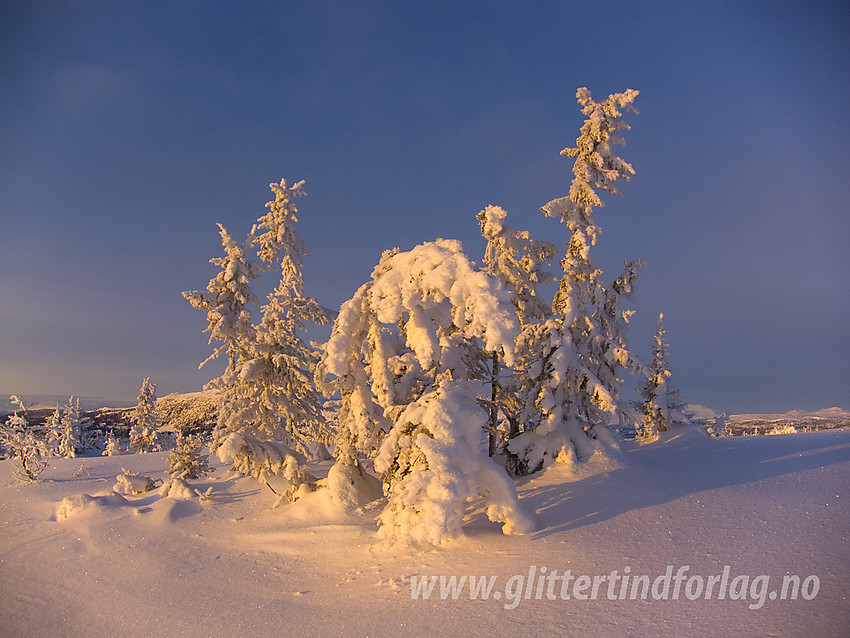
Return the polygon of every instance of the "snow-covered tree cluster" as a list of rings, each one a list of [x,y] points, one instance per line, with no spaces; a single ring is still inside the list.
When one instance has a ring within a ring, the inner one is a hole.
[[[93,448],[91,441],[90,421],[82,417],[79,400],[71,396],[64,408],[57,406],[53,413],[48,419],[43,429],[46,440],[52,450],[53,455],[69,458],[73,458],[88,451]]]
[[[323,325],[332,315],[303,291],[302,258],[306,251],[296,231],[296,198],[303,196],[303,182],[270,184],[275,198],[241,244],[219,224],[225,256],[210,261],[221,269],[204,290],[183,293],[192,305],[206,312],[211,344],[216,344],[210,360],[226,354],[226,371],[208,386],[221,392],[221,407],[213,445],[233,467],[270,485],[270,476],[283,477],[289,497],[315,481],[303,467],[305,455],[331,445],[335,461],[326,480],[333,500],[347,509],[358,508],[383,493],[387,500],[379,518],[381,536],[438,545],[460,534],[467,501],[480,498],[489,517],[509,533],[533,530],[533,520],[521,509],[512,476],[531,474],[555,460],[570,462],[587,458],[607,440],[607,424],[635,417],[622,392],[624,373],[643,375],[644,416],[667,401],[663,419],[672,419],[679,404],[664,381],[666,349],[647,370],[627,344],[626,331],[640,260],[626,261],[624,271],[607,284],[589,253],[602,233],[593,216],[604,194],[620,195],[619,184],[634,175],[632,166],[616,154],[638,91],[628,90],[597,102],[584,87],[576,93],[586,119],[574,146],[561,151],[574,161],[569,193],[542,206],[543,215],[561,221],[568,231],[559,275],[549,271],[558,247],[509,226],[505,209],[489,205],[476,216],[487,245],[481,267],[469,258],[457,240],[438,239],[406,251],[386,250],[368,281],[339,309],[328,341],[320,347],[302,340],[306,325]],[[281,278],[255,322],[257,301],[250,284],[279,263]],[[543,299],[541,284],[557,284],[553,300]],[[328,410],[335,410],[332,427],[323,417]]]

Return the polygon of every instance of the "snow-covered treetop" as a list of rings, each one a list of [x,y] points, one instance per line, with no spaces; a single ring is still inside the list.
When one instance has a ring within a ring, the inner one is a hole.
[[[211,259],[210,263],[222,268],[208,284],[206,291],[183,291],[183,296],[196,308],[207,311],[208,326],[204,332],[210,332],[209,344],[215,341],[224,342],[201,364],[200,368],[226,350],[229,354],[231,368],[234,364],[245,338],[250,338],[254,331],[249,304],[256,304],[257,300],[250,286],[250,282],[258,278],[262,270],[261,265],[249,258],[254,239],[253,231],[246,239],[244,243],[238,244],[231,236],[223,225],[218,223],[225,256]]]
[[[604,205],[596,189],[620,196],[620,192],[616,185],[618,180],[629,180],[634,173],[632,166],[616,155],[613,146],[625,143],[619,131],[631,128],[620,119],[625,111],[637,112],[633,103],[639,92],[632,89],[611,95],[602,102],[594,101],[589,90],[583,86],[577,90],[577,100],[582,107],[582,113],[588,116],[583,125],[575,147],[562,149],[561,154],[576,159],[573,170],[574,176],[568,196],[551,201],[541,208],[547,216],[559,218],[566,223],[571,231],[583,230],[590,245],[594,245],[599,231],[591,217],[592,208]]]
[[[271,183],[269,186],[276,198],[265,205],[270,211],[259,219],[255,229],[267,231],[257,236],[254,240],[258,247],[258,254],[261,260],[268,263],[274,263],[280,259],[280,253],[283,246],[288,247],[287,254],[294,253],[289,257],[296,260],[306,253],[306,249],[294,229],[294,225],[298,220],[296,215],[297,209],[293,200],[307,194],[303,189],[304,180],[295,183],[292,187],[288,187],[285,179],[281,179],[280,183]]]

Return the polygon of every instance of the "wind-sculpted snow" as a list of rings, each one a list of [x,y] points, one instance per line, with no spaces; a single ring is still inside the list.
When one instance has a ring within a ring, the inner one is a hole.
[[[489,520],[485,498],[473,498],[460,520],[465,536],[432,551],[386,544],[376,532],[383,499],[347,513],[330,501],[328,488],[310,492],[297,501],[274,507],[275,496],[252,478],[237,478],[216,458],[214,476],[189,483],[191,494],[168,484],[168,499],[160,491],[115,496],[111,487],[122,470],[168,482],[167,452],[79,459],[55,459],[39,481],[22,485],[13,480],[14,460],[0,461],[0,495],[5,521],[0,528],[0,557],[5,577],[0,579],[0,633],[4,636],[278,636],[294,629],[309,635],[397,635],[401,626],[412,635],[492,636],[497,635],[670,636],[847,636],[849,630],[845,596],[850,583],[846,536],[850,509],[850,429],[761,437],[709,438],[698,428],[675,427],[650,446],[625,441],[619,454],[597,452],[585,463],[555,464],[518,484],[519,502],[536,520],[538,531],[524,536],[504,536]],[[547,597],[547,580],[538,598],[536,581],[525,596],[530,569],[587,574],[664,574],[667,565],[691,567],[687,576],[720,574],[727,564],[735,574],[768,574],[777,590],[785,573],[820,578],[820,590],[813,600],[765,600],[761,609],[751,609],[752,599],[677,599],[608,599],[605,581],[596,599],[580,600]],[[457,598],[440,595],[439,576],[496,579],[490,597],[473,599],[466,587]],[[412,597],[412,577],[439,580],[429,600]],[[509,579],[525,578],[512,610],[506,608]],[[447,464],[461,486],[470,470]],[[313,464],[310,469],[322,478],[328,464]],[[88,472],[76,473],[83,461]]]

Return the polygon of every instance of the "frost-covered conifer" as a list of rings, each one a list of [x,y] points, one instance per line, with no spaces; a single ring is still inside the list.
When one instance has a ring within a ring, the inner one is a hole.
[[[559,455],[587,457],[595,447],[592,439],[604,435],[602,428],[620,409],[620,370],[640,371],[641,364],[625,345],[623,327],[628,315],[619,309],[620,298],[630,295],[638,262],[627,262],[626,273],[607,289],[602,282],[602,271],[593,264],[589,254],[601,231],[593,219],[593,208],[603,205],[599,191],[620,195],[616,182],[629,179],[634,172],[631,166],[615,154],[614,146],[624,142],[619,132],[630,128],[620,119],[625,111],[635,111],[632,103],[639,92],[633,90],[611,95],[602,102],[595,102],[586,87],[577,91],[577,98],[586,117],[575,147],[564,149],[561,153],[575,159],[573,170],[574,177],[568,195],[551,201],[542,207],[543,214],[564,221],[570,233],[561,264],[563,272],[552,306],[554,316],[524,332],[518,344],[518,355],[530,362],[525,370],[531,386],[537,389],[534,402],[541,415],[534,428],[510,441],[510,451],[523,459],[528,472],[532,472]]]
[[[647,372],[646,381],[637,387],[637,391],[643,401],[636,405],[642,417],[637,427],[639,439],[648,440],[656,438],[659,432],[668,431],[673,424],[687,422],[682,410],[686,405],[679,400],[679,391],[669,381],[671,374],[667,365],[668,347],[664,340],[663,315],[660,313],[652,347],[653,361]]]
[[[204,451],[205,443],[203,437],[197,434],[180,434],[177,438],[175,447],[169,457],[169,468],[167,472],[175,478],[188,479],[198,479],[213,471],[208,462],[209,458]]]
[[[70,397],[68,403],[63,412],[57,407],[53,417],[53,426],[58,434],[57,449],[58,454],[67,458],[73,458],[79,453],[83,451],[83,434],[82,430],[83,424],[80,416],[79,399],[75,401],[74,397]],[[56,416],[60,417],[57,422]]]
[[[269,212],[258,220],[252,235],[259,231],[266,231],[253,238],[264,268],[271,269],[273,263],[280,262],[281,278],[277,287],[268,297],[268,303],[262,307],[262,320],[253,332],[253,340],[247,343],[243,355],[237,361],[231,374],[224,377],[229,399],[224,403],[220,420],[226,427],[226,432],[241,432],[253,437],[281,442],[306,454],[314,441],[328,443],[329,434],[322,413],[322,404],[313,380],[313,372],[319,357],[317,349],[306,343],[301,336],[307,324],[322,325],[328,321],[328,311],[315,300],[303,294],[303,257],[307,251],[295,227],[297,210],[293,200],[304,195],[303,180],[288,188],[285,179],[278,183],[269,184],[276,198],[266,204]]]
[[[121,455],[123,452],[120,441],[114,434],[110,433],[108,436],[105,450],[102,453],[103,456],[110,456]]]
[[[195,307],[207,309],[211,338],[225,342],[210,358],[226,350],[229,355],[228,365],[222,376],[208,384],[207,389],[219,390],[222,402],[212,444],[220,458],[232,462],[235,471],[254,476],[269,485],[267,476],[284,473],[289,486],[285,491],[291,499],[301,484],[312,485],[314,481],[301,464],[313,442],[327,443],[331,437],[322,414],[322,405],[314,382],[313,371],[319,356],[316,348],[305,343],[301,335],[307,323],[322,325],[329,319],[327,311],[303,291],[303,259],[306,249],[295,228],[297,209],[293,200],[304,195],[303,180],[290,186],[282,180],[269,185],[276,198],[266,204],[268,211],[253,227],[245,243],[238,247],[221,228],[228,258],[212,261],[224,270],[208,285],[207,292],[188,292],[183,294]],[[263,307],[260,325],[252,324],[249,305],[257,303],[249,283],[270,270],[279,260],[282,278]],[[260,261],[252,261],[249,256],[255,245]],[[280,463],[269,460],[280,456]]]
[[[62,409],[57,405],[53,413],[47,419],[43,428],[45,442],[53,455],[60,456],[65,456],[61,450],[62,426],[61,427],[62,417]]]
[[[337,473],[349,472],[351,481],[339,480],[339,485],[357,485],[362,477],[360,455],[374,462],[374,469],[382,478],[388,503],[380,517],[382,536],[439,544],[460,534],[466,499],[482,495],[491,520],[502,522],[505,533],[530,530],[532,522],[520,509],[513,483],[480,446],[481,430],[488,423],[476,400],[487,394],[479,378],[480,353],[498,353],[509,366],[513,363],[513,345],[520,328],[508,293],[495,278],[474,268],[456,240],[436,240],[405,252],[385,251],[369,282],[341,307],[316,377],[328,395],[340,393],[339,432],[336,443]],[[337,491],[331,495],[338,502],[348,497]]]
[[[304,195],[302,180],[289,187],[285,181],[269,184],[276,198],[266,204],[268,211],[251,230],[245,243],[239,246],[221,229],[227,257],[211,261],[223,269],[209,284],[206,292],[187,292],[183,295],[196,307],[208,310],[210,339],[224,342],[209,359],[227,351],[228,365],[222,376],[208,384],[206,388],[219,390],[222,403],[213,440],[214,449],[231,433],[242,433],[259,440],[273,440],[306,453],[313,441],[327,442],[329,437],[322,414],[322,405],[313,380],[313,370],[318,359],[318,351],[300,337],[307,323],[322,324],[328,320],[327,311],[313,299],[304,294],[302,268],[306,249],[295,228],[297,209],[293,200]],[[270,270],[279,260],[282,278],[262,309],[262,321],[254,326],[249,305],[258,303],[250,287],[251,282]],[[249,255],[255,245],[260,261],[253,261]]]
[[[255,238],[251,233],[243,244],[237,244],[222,224],[218,224],[226,257],[210,259],[210,263],[222,268],[208,284],[206,291],[187,291],[182,294],[193,307],[206,311],[208,324],[205,332],[210,332],[209,343],[220,342],[211,355],[199,365],[199,369],[222,354],[226,354],[228,361],[226,369],[222,377],[209,383],[208,387],[226,386],[226,382],[234,372],[238,363],[244,359],[246,351],[256,337],[249,305],[258,302],[249,284],[260,276],[261,266],[248,257]]]
[[[295,501],[303,491],[314,491],[317,479],[307,470],[305,457],[283,445],[273,441],[262,441],[243,434],[234,432],[227,435],[220,443],[216,450],[217,457],[223,462],[232,464],[231,470],[245,476],[251,476],[265,485],[282,500]]]
[[[137,406],[132,417],[134,423],[129,432],[131,449],[136,452],[148,452],[157,449],[157,432],[159,425],[159,420],[156,413],[156,385],[151,383],[149,378],[145,378],[140,389]]]
[[[509,291],[519,319],[521,332],[534,323],[542,321],[551,316],[550,306],[537,293],[537,285],[556,281],[554,276],[547,269],[552,258],[557,252],[557,248],[549,242],[529,238],[529,231],[517,231],[506,224],[507,212],[497,206],[489,206],[477,214],[482,234],[487,241],[484,258],[485,272],[497,277],[505,288]],[[532,391],[522,373],[523,361],[519,361],[516,373],[504,367],[497,353],[492,353],[488,368],[491,396],[485,403],[488,410],[489,449],[491,456],[496,452],[500,442],[497,438],[511,438],[518,435],[526,422],[532,420],[533,401],[528,400]],[[507,431],[497,430],[500,412],[508,422]],[[515,460],[509,455],[509,470],[514,471]]]

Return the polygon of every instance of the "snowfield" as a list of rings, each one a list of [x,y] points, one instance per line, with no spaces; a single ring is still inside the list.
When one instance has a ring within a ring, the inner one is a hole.
[[[273,493],[253,479],[235,477],[217,461],[214,475],[191,484],[210,498],[173,498],[150,492],[138,495],[116,494],[112,489],[123,469],[166,480],[167,453],[53,460],[40,482],[20,485],[12,477],[13,461],[0,461],[0,499],[4,519],[0,536],[0,636],[398,636],[562,636],[850,636],[850,543],[850,428],[779,436],[709,438],[695,427],[662,434],[662,440],[643,446],[630,442],[575,467],[557,464],[518,485],[522,507],[536,517],[538,532],[505,537],[475,501],[469,504],[462,539],[439,548],[387,546],[375,534],[380,501],[348,515],[335,507],[325,488],[278,508]],[[624,577],[648,576],[650,592],[622,582]],[[793,577],[781,597],[784,576],[799,576],[796,600],[791,600]],[[330,462],[312,468],[326,474]]]

